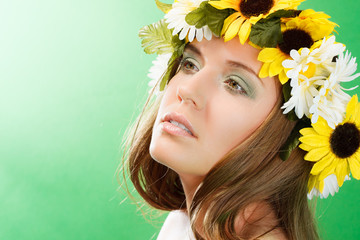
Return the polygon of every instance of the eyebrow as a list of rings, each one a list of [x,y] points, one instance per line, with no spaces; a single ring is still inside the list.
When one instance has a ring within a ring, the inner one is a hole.
[[[258,75],[253,69],[248,66],[244,64],[239,62],[232,61],[228,60],[230,61],[226,61],[227,64],[232,67],[236,68],[240,68],[244,69],[249,72],[253,74],[254,76],[255,74],[256,79],[260,81],[259,82],[263,85],[264,84],[260,77]]]
[[[260,77],[258,75],[253,69],[246,65],[242,63],[234,61],[229,60],[225,63],[231,67],[236,68],[240,68],[245,70],[253,74],[256,78],[262,85],[264,84]],[[188,44],[185,49],[185,50],[189,50],[200,56],[202,56],[202,55],[199,49],[193,45]]]
[[[188,44],[185,48],[185,50],[189,50],[195,53],[196,54],[201,56],[202,55],[199,49],[193,45]]]

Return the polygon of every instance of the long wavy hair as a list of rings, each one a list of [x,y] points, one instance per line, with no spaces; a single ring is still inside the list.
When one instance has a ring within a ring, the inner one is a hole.
[[[197,239],[255,239],[253,229],[264,229],[264,233],[276,228],[282,229],[288,239],[311,240],[319,239],[311,206],[307,199],[307,185],[312,163],[303,160],[305,153],[297,147],[286,161],[282,161],[279,157],[279,151],[289,136],[296,123],[287,119],[279,109],[283,101],[280,97],[268,117],[258,129],[247,139],[227,154],[210,170],[197,190],[194,196],[189,213],[193,231]],[[152,131],[161,100],[161,95],[155,101],[148,101],[129,134],[124,152],[124,176],[129,176],[137,191],[146,202],[156,209],[171,211],[181,209],[186,210],[185,197],[184,191],[178,174],[174,171],[152,159],[149,152]],[[245,208],[255,202],[266,202],[271,208],[277,219],[277,226],[261,226],[259,221],[246,221],[240,232],[236,231],[235,221],[237,216],[244,213]],[[175,61],[171,75],[175,75],[179,60]]]

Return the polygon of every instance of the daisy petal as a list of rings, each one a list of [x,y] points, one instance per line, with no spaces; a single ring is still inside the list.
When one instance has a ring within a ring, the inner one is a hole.
[[[197,41],[200,41],[198,42],[202,41],[203,37],[204,37],[203,33],[204,33],[202,29],[196,29],[196,37]]]
[[[196,29],[194,28],[190,28],[189,35],[188,33],[188,38],[189,42],[192,42],[194,40],[196,32]]]
[[[185,38],[187,35],[190,28],[191,27],[184,27],[181,31],[179,35],[179,39],[181,40],[185,39]]]
[[[204,30],[204,37],[208,40],[210,41],[212,38],[212,33],[210,29],[208,28],[210,27],[205,27]]]

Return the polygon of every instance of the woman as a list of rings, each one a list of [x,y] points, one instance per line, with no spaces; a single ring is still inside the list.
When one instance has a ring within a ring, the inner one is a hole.
[[[128,150],[128,165],[130,177],[140,195],[153,207],[164,210],[174,210],[165,222],[157,239],[319,239],[307,198],[319,195],[323,197],[333,194],[351,174],[356,179],[360,178],[359,146],[360,142],[359,120],[360,108],[356,97],[351,98],[340,88],[340,82],[351,81],[357,77],[355,63],[342,44],[336,43],[332,34],[335,24],[329,21],[327,15],[310,10],[299,11],[295,9],[301,1],[279,0],[275,1],[239,0],[202,1],[198,0],[180,0],[171,5],[156,2],[165,13],[165,20],[141,29],[140,35],[147,53],[158,53],[165,61],[165,69],[161,71],[153,91],[157,97],[151,100],[135,126]]]

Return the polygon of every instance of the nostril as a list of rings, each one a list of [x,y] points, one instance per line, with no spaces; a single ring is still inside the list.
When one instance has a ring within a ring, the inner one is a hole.
[[[200,103],[202,103],[200,94],[191,86],[186,86],[188,87],[182,86],[177,89],[176,96],[177,98],[180,103],[189,104],[195,107],[196,108],[202,107],[202,104],[198,105],[200,101]]]
[[[195,101],[192,99],[187,97],[183,97],[179,94],[178,93],[177,98],[179,101],[180,102],[189,102],[195,106],[197,105]]]

